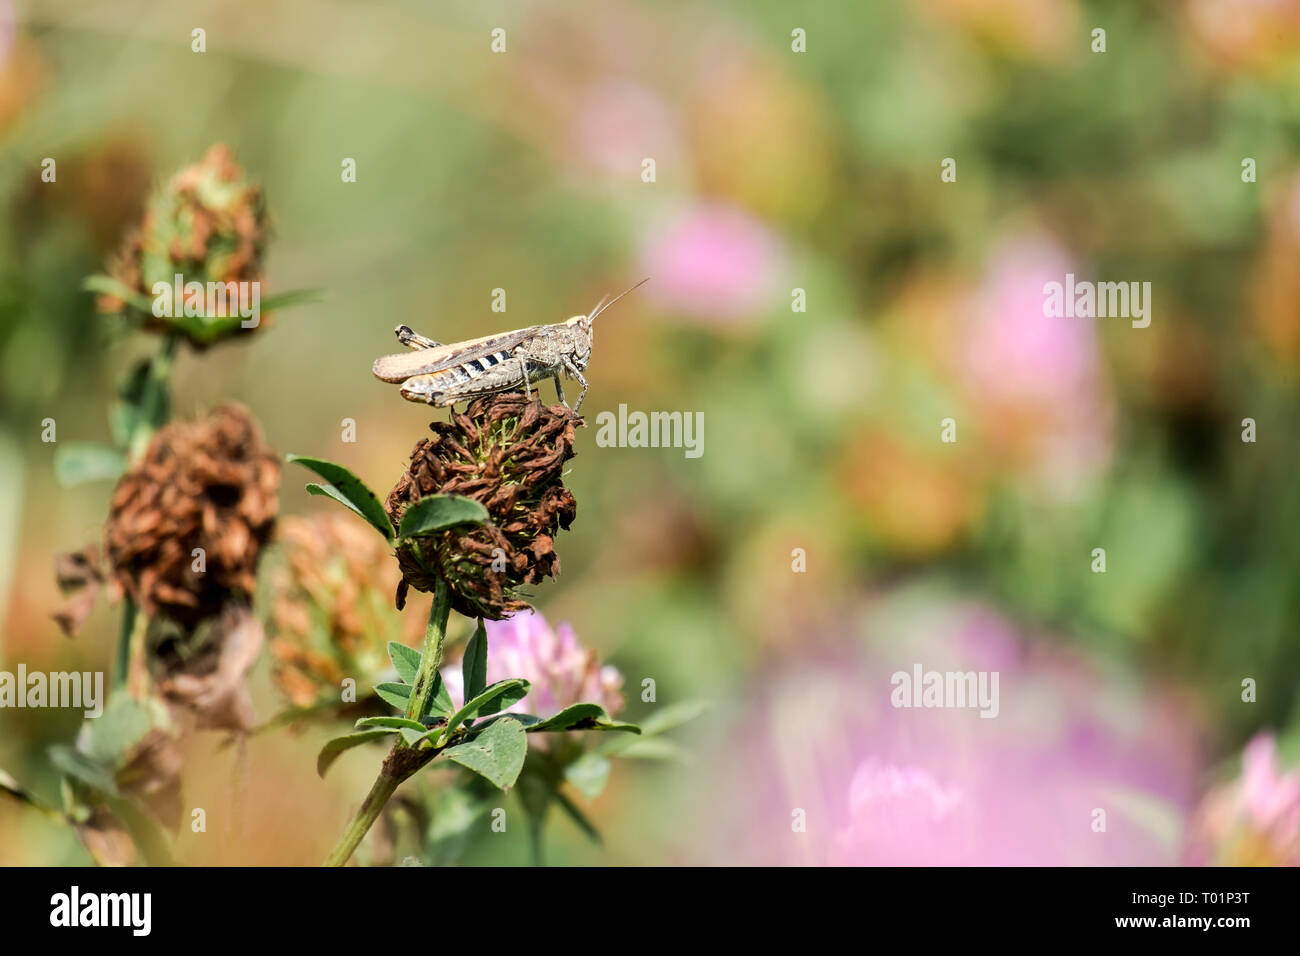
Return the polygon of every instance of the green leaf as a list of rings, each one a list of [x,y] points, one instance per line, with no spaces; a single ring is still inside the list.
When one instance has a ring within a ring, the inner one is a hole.
[[[35,795],[24,787],[4,769],[0,767],[0,793],[7,793],[53,821],[66,824],[71,823],[70,817],[58,808],[48,805]]]
[[[516,703],[528,694],[530,687],[529,681],[518,678],[512,678],[496,682],[468,701],[449,719],[446,731],[448,735],[466,721],[477,717],[494,714]]]
[[[501,713],[481,720],[475,723],[472,732],[479,733],[499,720],[508,718],[515,720],[527,729],[541,722],[541,718],[531,714],[514,712],[510,713]]]
[[[429,699],[424,716],[434,715],[445,716],[453,711],[454,705],[439,671],[435,676],[434,687]]]
[[[8,793],[16,798],[25,802],[35,804],[35,798],[23,787],[6,771],[0,767],[0,790]]]
[[[196,316],[180,314],[169,320],[172,326],[197,342],[208,344],[240,328],[245,318],[237,314],[225,316],[205,315]],[[137,312],[145,316],[152,315],[154,301],[148,296],[144,295],[108,275],[92,275],[83,280],[82,288],[94,293],[111,295],[121,299]],[[318,301],[324,296],[319,288],[288,291],[267,296],[259,300],[259,311],[264,314],[306,303]]]
[[[335,738],[327,742],[319,753],[317,761],[317,771],[319,776],[323,777],[331,765],[343,752],[371,741],[387,737],[393,731],[388,729],[374,729],[346,735]]]
[[[83,443],[68,443],[58,445],[54,455],[54,471],[56,480],[62,488],[69,488],[88,482],[103,480],[114,480],[122,474],[126,465],[125,456],[116,449],[103,445]]]
[[[481,833],[480,824],[501,801],[500,794],[485,780],[467,771],[458,771],[457,775],[467,777],[466,785],[440,787],[429,797],[433,802],[431,819],[425,835],[426,839],[424,858],[429,865],[443,865],[456,862],[477,833]]]
[[[472,740],[447,749],[443,753],[453,761],[481,775],[503,790],[513,785],[522,769],[527,751],[526,734],[519,722],[511,719],[503,719],[495,722]]]
[[[302,304],[308,304],[323,300],[324,296],[323,289],[301,289],[277,293],[261,298],[259,305],[260,311],[264,314]]]
[[[153,357],[140,360],[130,371],[120,387],[118,400],[110,408],[110,425],[115,441],[133,455],[142,453],[150,436],[169,419],[171,405],[168,378],[172,358],[166,346]]]
[[[113,768],[121,767],[135,747],[154,729],[166,727],[169,721],[164,705],[159,700],[141,700],[125,695],[114,695],[100,717],[87,723],[87,734],[84,742],[86,755],[100,764]]]
[[[369,520],[352,501],[347,498],[332,485],[322,485],[317,483],[309,482],[304,486],[309,495],[327,497],[341,504],[369,523]]]
[[[451,712],[453,705],[449,694],[445,687],[440,673],[435,673],[433,690],[426,702],[425,713],[419,717],[438,716],[445,716]],[[392,682],[384,682],[374,686],[375,693],[386,702],[399,709],[405,711],[414,688],[411,684]]]
[[[354,726],[359,729],[366,728],[387,728],[392,730],[411,729],[415,730],[422,734],[428,730],[423,724],[403,717],[381,716],[359,718]]]
[[[61,744],[51,746],[48,751],[51,762],[61,772],[96,791],[112,796],[120,796],[112,770],[70,746]]]
[[[564,776],[567,781],[572,784],[589,800],[594,800],[603,792],[608,780],[611,768],[610,759],[594,753],[586,753],[565,767]]]
[[[343,466],[321,459],[290,454],[286,460],[304,466],[329,482],[329,486],[314,486],[321,490],[311,493],[328,495],[346,504],[391,542],[394,536],[392,524],[378,497],[358,478]]]
[[[139,849],[145,865],[157,867],[170,867],[175,865],[168,846],[168,839],[162,826],[130,799],[118,799],[110,797],[106,802],[108,807],[124,824],[133,842]]]
[[[425,740],[429,740],[432,746],[433,737],[436,737],[436,732],[424,727],[423,725],[419,725],[418,729],[402,728],[398,731],[408,745],[415,747]]]
[[[609,756],[617,756],[621,758],[632,759],[674,761],[685,761],[688,755],[682,747],[670,739],[661,737],[642,737],[611,738],[609,745],[599,747],[596,752]]]
[[[462,671],[464,692],[466,699],[472,699],[482,692],[486,686],[487,660],[488,647],[483,619],[479,617],[474,633],[468,642],[462,662]]]
[[[593,703],[578,703],[565,708],[558,713],[527,728],[528,732],[559,732],[571,730],[623,731],[639,734],[643,731],[636,724],[613,720],[601,705]]]
[[[660,708],[641,722],[642,731],[646,736],[660,734],[695,719],[709,708],[710,704],[707,700],[696,699],[677,702]]]
[[[386,702],[399,709],[405,710],[412,690],[410,685],[394,682],[385,682],[375,685],[375,693]]]
[[[109,276],[101,274],[88,276],[83,280],[82,287],[85,291],[93,292],[97,294],[107,294],[121,299],[134,308],[147,314],[152,314],[153,300],[127,286],[118,280]]]
[[[421,658],[421,652],[404,644],[394,641],[390,641],[387,646],[388,654],[393,665],[402,681],[408,684],[414,684]]]
[[[695,699],[675,703],[659,708],[640,724],[642,733],[639,737],[611,737],[597,746],[596,751],[606,756],[617,756],[633,759],[686,761],[689,755],[677,744],[663,737],[666,732],[698,717],[711,706],[710,701]]]
[[[459,525],[481,525],[490,519],[483,505],[473,499],[456,495],[436,494],[427,496],[408,506],[402,516],[399,537],[404,538],[425,535]]]
[[[180,330],[193,341],[207,345],[238,331],[246,319],[237,313],[229,315],[176,315],[169,320],[174,327]]]

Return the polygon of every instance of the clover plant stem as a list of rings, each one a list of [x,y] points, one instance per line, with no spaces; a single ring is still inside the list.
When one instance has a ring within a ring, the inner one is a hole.
[[[407,718],[418,721],[424,716],[428,700],[432,694],[442,657],[442,650],[450,610],[449,591],[445,580],[439,578],[436,584],[418,670],[406,713]]]
[[[129,597],[125,602],[117,649],[114,680],[114,689],[126,689],[138,696],[146,689],[148,677],[145,656],[145,641],[149,617]],[[165,338],[151,363],[149,376],[162,385],[166,386],[179,343],[179,336],[173,332]],[[146,416],[137,415],[137,424],[128,439],[128,460],[134,464],[142,457],[154,432],[153,426],[146,424]]]
[[[122,621],[119,634],[114,667],[113,690],[121,690],[126,687],[129,673],[131,657],[131,639],[137,617],[141,613],[132,599],[128,596],[124,601]]]
[[[146,390],[146,395],[157,401],[157,396],[165,393],[180,339],[179,334],[173,333],[166,337],[152,360],[149,370],[149,376],[159,387],[154,390]],[[141,415],[128,441],[128,460],[133,463],[138,462],[143,456],[155,432],[155,425],[150,421],[151,415]]]
[[[342,835],[338,843],[328,856],[323,865],[327,867],[340,867],[345,865],[402,781],[388,773],[386,764],[385,769],[378,775],[365,800]]]
[[[344,866],[400,784],[428,760],[410,760],[414,752],[406,754],[407,760],[395,759],[404,756],[398,752],[407,749],[407,743],[398,738],[366,798],[326,860],[324,866]],[[420,661],[408,707],[407,717],[416,721],[422,716],[432,692],[440,663],[450,608],[449,591],[445,581],[439,579],[436,584]]]
[[[128,643],[127,654],[126,689],[129,694],[139,700],[144,700],[149,691],[150,679],[148,667],[146,646],[150,620],[149,615],[141,608],[136,606],[129,631],[124,634]]]

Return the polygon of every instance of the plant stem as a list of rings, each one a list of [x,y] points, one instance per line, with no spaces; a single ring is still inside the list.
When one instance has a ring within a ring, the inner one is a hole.
[[[435,685],[441,660],[450,607],[448,586],[440,577],[435,588],[418,671],[408,704],[407,718],[419,721],[424,715],[427,704]]]
[[[127,666],[126,681],[126,690],[131,696],[142,700],[146,696],[150,681],[148,669],[146,647],[150,618],[141,608],[135,607],[130,632],[123,631],[127,634],[128,647],[126,651]]]
[[[344,866],[400,784],[435,756],[433,751],[414,751],[399,737],[395,742],[366,798],[323,865],[329,867]],[[449,592],[445,582],[440,578],[435,589],[418,670],[408,706],[407,717],[417,720],[423,714],[437,677],[450,609]]]
[[[346,863],[380,814],[386,804],[402,781],[387,772],[387,760],[384,768],[376,779],[363,803],[323,865],[327,867],[341,867]]]
[[[169,379],[180,338],[175,332],[166,337],[151,361],[148,374],[153,388],[146,388],[143,400],[153,403],[154,408],[138,409],[139,416],[128,442],[128,460],[134,463],[142,457],[158,426],[166,422],[170,403],[168,397]]]
[[[129,672],[131,656],[131,637],[133,633],[136,620],[140,612],[131,597],[126,597],[124,601],[123,614],[116,653],[114,668],[113,691],[123,690],[126,686]]]
[[[116,691],[126,689],[141,697],[148,679],[145,651],[148,616],[128,597],[124,604],[123,615],[116,652],[113,688]],[[156,388],[146,391],[160,407],[151,410],[152,415],[144,415],[137,409],[135,426],[127,440],[128,461],[135,463],[142,457],[154,432],[153,418],[163,419],[167,410],[165,401],[157,396],[164,395],[179,342],[179,335],[172,333],[166,337],[151,362],[149,374]]]
[[[541,819],[529,818],[528,824],[531,865],[539,868],[545,866],[545,859],[543,839],[543,824]]]

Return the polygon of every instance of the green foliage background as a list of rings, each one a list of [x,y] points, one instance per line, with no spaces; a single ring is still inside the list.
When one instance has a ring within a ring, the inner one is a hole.
[[[81,279],[101,268],[153,184],[223,140],[267,193],[276,229],[268,265],[271,291],[320,287],[324,301],[285,312],[248,340],[176,358],[174,414],[184,418],[232,396],[254,411],[274,448],[341,461],[377,490],[389,488],[431,415],[369,376],[400,321],[444,342],[567,317],[641,278],[652,238],[676,212],[721,203],[748,216],[779,248],[776,273],[752,278],[762,303],[728,319],[651,292],[630,296],[598,324],[586,410],[701,410],[706,453],[597,447],[588,427],[569,475],[580,517],[559,543],[564,573],[537,596],[549,620],[565,620],[627,676],[630,720],[647,718],[639,681],[653,676],[662,702],[709,696],[719,705],[692,744],[712,748],[762,681],[818,646],[861,640],[852,610],[864,597],[917,581],[991,603],[1047,639],[1094,652],[1147,686],[1174,686],[1196,716],[1208,761],[1233,753],[1257,729],[1294,727],[1300,671],[1300,452],[1295,374],[1300,358],[1300,213],[1286,211],[1300,179],[1300,39],[1227,50],[1179,2],[988,2],[979,16],[954,3],[690,3],[150,2],[17,2],[18,32],[0,81],[0,664],[109,670],[115,614],[102,606],[75,644],[56,633],[50,556],[96,538],[111,487],[59,488],[40,422],[56,419],[59,442],[104,441],[115,381],[145,349],[96,317]],[[981,417],[938,357],[957,347],[950,327],[1003,238],[1046,232],[1091,276],[1148,279],[1157,288],[1152,328],[1097,322],[1103,387],[1116,413],[1106,466],[1059,498],[1015,459],[981,445],[1000,422]],[[241,772],[258,817],[241,835],[255,862],[315,862],[369,771],[343,764],[325,786],[312,773],[316,738],[257,741]],[[558,833],[558,861],[664,862],[689,856],[693,768],[673,763],[624,770],[594,808],[609,843],[598,851],[575,828]],[[71,738],[77,714],[0,713],[0,765],[50,789],[45,747]],[[0,803],[0,861],[80,862],[77,844]],[[629,113],[582,133],[586,95],[605,83]],[[667,130],[654,184],[642,183],[638,137],[651,118]],[[229,754],[193,784],[215,806],[231,801]],[[477,863],[525,860],[524,833],[470,853]],[[280,497],[287,514],[321,508],[288,472]],[[939,420],[962,422],[959,456],[936,452]],[[195,839],[186,851],[195,862],[232,859]],[[858,482],[860,472],[897,458],[900,474]],[[1259,680],[1258,704],[1239,703],[1243,676]],[[1090,574],[1089,551],[1106,546],[1108,574]],[[489,53],[491,28],[507,29],[508,53]],[[1107,28],[1108,51],[1089,53],[1091,27]],[[942,158],[958,158],[958,182],[939,182]],[[791,549],[806,549],[810,573],[791,574]],[[808,53],[791,53],[791,28],[807,29]],[[58,160],[57,185],[38,178],[45,156]],[[808,312],[790,312],[792,287],[807,289]],[[1258,161],[1259,182],[1241,182],[1243,156]],[[357,183],[340,182],[342,158],[357,159]],[[506,315],[489,311],[494,288],[508,290]],[[190,52],[193,27],[207,29],[207,53]],[[1258,422],[1259,442],[1240,442],[1244,417]],[[356,420],[357,443],[340,440],[344,418]],[[260,671],[263,711],[277,705]]]

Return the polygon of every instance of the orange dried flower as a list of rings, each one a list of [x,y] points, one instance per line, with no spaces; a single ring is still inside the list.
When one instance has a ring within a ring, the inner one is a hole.
[[[417,647],[423,632],[417,616],[397,614],[389,598],[401,578],[384,541],[349,514],[333,511],[306,517],[288,517],[281,524],[279,536],[284,548],[285,564],[274,576],[271,617],[273,673],[277,686],[294,705],[306,708],[328,694],[337,695],[343,678],[369,678],[388,667],[387,642],[398,641]]]

